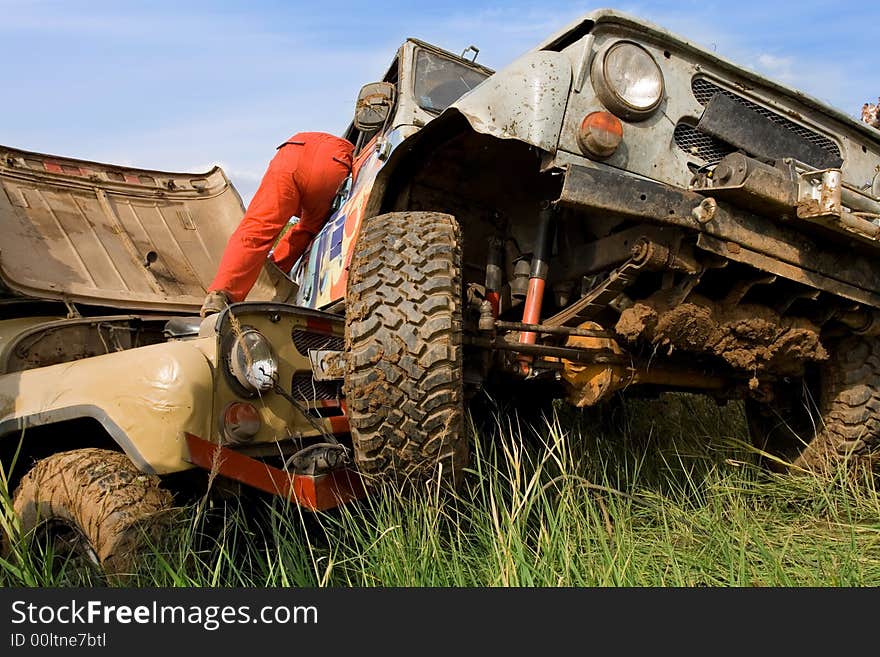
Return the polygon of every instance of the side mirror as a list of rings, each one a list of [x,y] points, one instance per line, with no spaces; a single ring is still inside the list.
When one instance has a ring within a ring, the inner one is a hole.
[[[394,104],[395,96],[395,86],[387,82],[375,82],[363,86],[358,95],[354,120],[354,127],[362,131],[372,131],[381,127],[387,118]]]

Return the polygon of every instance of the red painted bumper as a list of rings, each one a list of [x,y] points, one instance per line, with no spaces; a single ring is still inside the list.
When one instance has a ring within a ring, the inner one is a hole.
[[[326,510],[365,496],[365,490],[358,472],[344,468],[316,476],[291,474],[245,455],[202,439],[192,434],[185,434],[190,456],[188,461],[197,466],[271,494],[275,494],[294,501],[308,510],[317,511]]]

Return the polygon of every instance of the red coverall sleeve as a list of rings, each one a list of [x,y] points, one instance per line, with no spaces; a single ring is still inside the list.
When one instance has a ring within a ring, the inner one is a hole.
[[[301,200],[292,170],[285,165],[289,159],[289,147],[280,151],[273,159],[241,222],[230,238],[221,260],[216,277],[209,287],[209,291],[222,290],[235,302],[243,300],[253,286],[261,270],[268,253],[279,234],[291,217],[300,213]]]

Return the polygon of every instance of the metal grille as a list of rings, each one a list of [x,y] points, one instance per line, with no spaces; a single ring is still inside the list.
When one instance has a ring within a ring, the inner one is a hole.
[[[717,164],[722,158],[736,150],[732,145],[701,132],[695,127],[687,123],[682,122],[677,125],[674,131],[674,139],[677,146],[690,155],[700,158],[710,164]]]
[[[306,403],[315,400],[335,400],[340,399],[340,383],[329,381],[315,381],[311,373],[305,372],[293,374],[291,386],[291,394],[295,399]]]
[[[827,137],[792,121],[770,110],[717,85],[705,79],[697,77],[692,80],[692,89],[695,99],[705,107],[716,93],[721,93],[729,98],[750,109],[824,150],[835,157],[840,157],[840,150],[837,144]]]
[[[292,340],[298,352],[304,356],[308,355],[309,350],[327,350],[342,351],[344,348],[344,338],[337,336],[324,334],[302,329],[294,329],[292,333]]]

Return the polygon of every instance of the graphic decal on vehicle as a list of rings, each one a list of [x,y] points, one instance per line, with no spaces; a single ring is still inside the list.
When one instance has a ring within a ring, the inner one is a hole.
[[[347,284],[347,271],[353,248],[376,177],[387,159],[388,150],[383,154],[374,147],[368,147],[367,152],[360,154],[364,158],[361,164],[355,163],[356,177],[349,196],[316,236],[303,258],[294,266],[292,278],[300,284],[295,304],[313,308],[322,308],[344,298]],[[393,148],[402,140],[400,132],[396,130],[383,137]]]

